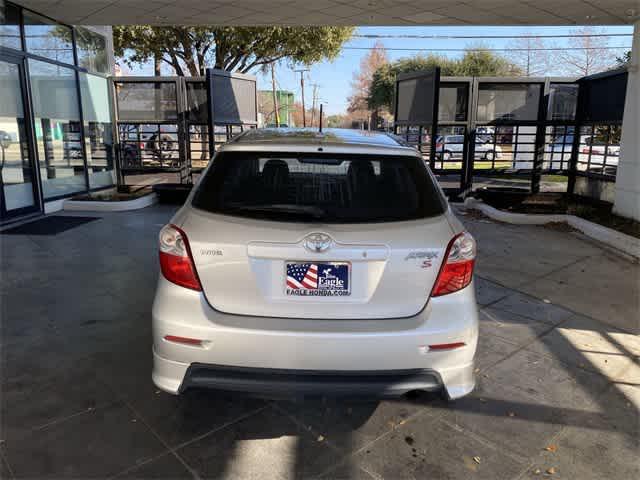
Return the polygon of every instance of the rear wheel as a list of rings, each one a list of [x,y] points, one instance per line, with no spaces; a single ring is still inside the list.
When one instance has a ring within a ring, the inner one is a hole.
[[[495,156],[495,152],[493,151],[487,151],[484,156],[484,159],[488,161],[492,161],[493,160]]]

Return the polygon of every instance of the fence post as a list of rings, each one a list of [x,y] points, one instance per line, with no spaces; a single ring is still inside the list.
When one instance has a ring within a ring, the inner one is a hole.
[[[214,126],[215,122],[214,120],[213,83],[214,77],[212,69],[208,68],[206,70],[205,82],[206,86],[208,110],[207,120],[207,124],[209,145],[209,155],[213,157],[215,144],[214,131]]]
[[[550,92],[550,82],[548,77],[543,85],[539,101],[537,121],[532,174],[531,183],[531,192],[536,195],[540,190],[540,183],[544,160],[544,151],[546,136],[546,121],[548,108],[548,104]]]
[[[463,158],[463,172],[461,176],[461,193],[463,200],[472,191],[474,170],[476,135],[477,119],[477,115],[479,96],[479,82],[478,77],[472,77],[469,86],[468,104],[467,115],[468,115],[467,122],[465,142],[467,142],[466,147],[462,150],[467,154]]]
[[[473,129],[467,131],[465,136],[466,148],[463,149],[464,153],[463,158],[463,166],[461,178],[461,196],[464,200],[472,188],[473,182],[472,178],[473,174],[473,160],[475,156],[475,139],[476,131],[474,127]]]
[[[176,82],[177,106],[178,135],[180,164],[180,171],[179,175],[181,184],[185,183],[189,184],[193,183],[191,159],[189,145],[190,136],[187,118],[189,106],[187,98],[187,89],[185,77],[177,77]]]
[[[574,195],[575,187],[577,176],[577,166],[579,154],[581,126],[583,117],[582,112],[582,103],[584,95],[584,89],[582,81],[578,81],[578,92],[576,102],[576,110],[574,124],[573,140],[568,174],[567,193],[570,196]]]

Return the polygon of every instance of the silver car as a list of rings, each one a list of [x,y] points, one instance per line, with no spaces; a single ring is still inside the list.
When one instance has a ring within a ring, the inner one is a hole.
[[[194,386],[264,394],[397,396],[413,390],[441,391],[450,399],[468,394],[474,387],[474,357],[478,335],[478,316],[472,277],[476,252],[475,242],[452,213],[436,181],[416,150],[387,135],[348,130],[260,129],[240,135],[220,149],[183,206],[159,234],[160,275],[153,307],[153,380],[160,389],[176,394]]]
[[[437,137],[436,142],[436,153],[438,160],[449,161],[453,159],[458,159],[462,160],[464,153],[465,135],[446,135]],[[486,142],[481,140],[480,136],[477,136],[474,148],[474,156],[476,160],[480,159],[490,161],[502,158],[502,149],[499,145],[495,145],[491,142]]]

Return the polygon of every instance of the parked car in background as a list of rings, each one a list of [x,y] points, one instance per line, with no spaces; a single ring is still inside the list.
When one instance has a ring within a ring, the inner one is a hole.
[[[590,135],[580,135],[578,145],[578,151],[577,166],[578,170],[589,171],[614,175],[616,174],[620,153],[620,144],[610,144]],[[556,137],[546,148],[543,167],[545,169],[568,169],[573,149],[574,135],[569,134]]]
[[[453,159],[462,159],[463,155],[465,138],[464,135],[446,135],[444,136],[438,136],[436,140],[436,154],[438,158],[447,161]],[[477,141],[475,145],[475,159],[488,160],[498,159],[502,157],[502,150],[500,146],[490,143]]]
[[[387,134],[333,129],[309,136],[308,130],[255,129],[241,134],[220,148],[183,206],[159,234],[159,257],[161,270],[152,311],[153,333],[153,380],[160,389],[176,394],[194,386],[271,394],[294,394],[394,396],[415,390],[441,391],[451,400],[468,394],[474,387],[474,357],[478,336],[478,318],[473,278],[476,250],[475,241],[453,214],[419,152]]]

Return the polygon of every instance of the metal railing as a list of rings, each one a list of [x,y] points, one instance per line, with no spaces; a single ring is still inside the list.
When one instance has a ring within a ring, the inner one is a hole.
[[[180,183],[193,183],[193,176],[205,169],[216,148],[247,128],[257,127],[257,120],[244,118],[237,112],[236,103],[251,102],[252,98],[233,98],[239,88],[233,82],[243,82],[242,88],[247,91],[246,83],[256,82],[253,77],[225,72],[214,71],[211,78],[217,82],[221,79],[224,83],[217,85],[225,90],[224,105],[209,105],[210,87],[204,77],[118,77],[114,78],[116,120],[118,128],[117,150],[121,183],[127,183],[126,177],[137,175],[144,176],[150,174],[175,174]],[[216,120],[220,114],[222,119],[211,123],[209,116],[217,109]]]
[[[517,190],[530,193],[555,192],[594,196],[594,189],[584,185],[591,183],[615,181],[620,145],[623,101],[614,102],[610,107],[599,105],[600,112],[589,104],[590,77],[581,79],[549,77],[531,78],[442,77],[439,86],[439,110],[435,136],[431,131],[432,127],[406,125],[396,126],[395,133],[420,150],[447,193],[461,198],[480,188]],[[591,94],[601,94],[608,80],[617,82],[616,90],[620,92],[620,76],[627,72],[620,71],[597,76],[599,90]]]

